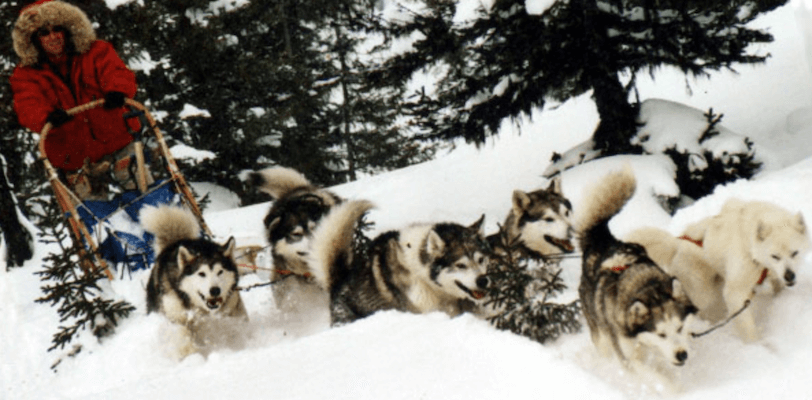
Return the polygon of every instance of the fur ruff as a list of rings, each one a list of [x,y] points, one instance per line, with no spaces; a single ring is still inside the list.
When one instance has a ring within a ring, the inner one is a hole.
[[[32,42],[32,36],[39,28],[60,26],[65,27],[70,33],[76,51],[81,55],[89,50],[92,44],[96,39],[96,34],[88,17],[81,9],[73,5],[57,0],[55,0],[26,8],[17,19],[12,34],[13,46],[16,53],[21,59],[21,66],[34,66],[38,62],[39,52]]]

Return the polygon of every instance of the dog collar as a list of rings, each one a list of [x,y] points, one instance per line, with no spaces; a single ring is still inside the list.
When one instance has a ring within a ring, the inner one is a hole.
[[[618,273],[620,273],[624,271],[630,267],[631,266],[627,264],[625,265],[619,265],[610,267],[610,271]]]
[[[761,285],[765,280],[767,276],[769,271],[765,268],[762,272],[758,281],[757,280],[757,285]]]

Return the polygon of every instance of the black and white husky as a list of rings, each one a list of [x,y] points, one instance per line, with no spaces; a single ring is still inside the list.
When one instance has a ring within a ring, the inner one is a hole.
[[[335,208],[316,229],[312,240],[309,266],[317,283],[330,293],[331,320],[334,325],[351,322],[382,310],[396,310],[415,313],[439,311],[455,316],[474,304],[484,301],[488,284],[486,273],[488,262],[488,246],[482,234],[483,217],[468,227],[453,223],[415,224],[399,230],[386,232],[378,236],[362,252],[366,257],[354,257],[353,236],[357,220],[373,206],[367,201],[351,201]]]
[[[289,168],[277,166],[246,174],[249,182],[261,191],[270,195],[274,201],[264,221],[273,261],[272,281],[277,282],[273,288],[273,294],[277,307],[290,311],[298,311],[315,306],[326,305],[327,295],[313,284],[306,263],[313,231],[325,215],[342,200],[332,192],[315,186],[299,172]]]
[[[593,341],[602,355],[608,356],[614,353],[624,365],[639,374],[673,387],[671,380],[652,367],[659,364],[646,365],[649,354],[676,366],[681,366],[688,360],[690,349],[690,333],[686,322],[697,310],[683,291],[679,281],[666,273],[651,260],[642,246],[617,240],[609,230],[608,222],[625,204],[635,191],[636,181],[630,167],[610,174],[584,197],[586,203],[578,219],[578,226],[581,233],[580,245],[583,250],[583,266],[579,292],[583,312],[587,320]]]
[[[506,245],[515,243],[522,254],[549,260],[555,259],[555,255],[574,252],[572,241],[574,231],[571,222],[572,207],[570,201],[562,194],[560,178],[556,177],[552,180],[547,188],[528,192],[515,190],[512,195],[512,206],[502,226],[505,236]],[[499,235],[489,235],[488,239],[491,245],[498,251],[501,247],[499,241]]]
[[[247,319],[247,313],[237,288],[238,280],[237,268],[232,258],[235,240],[231,237],[223,246],[201,237],[198,221],[191,211],[178,207],[165,205],[157,207],[146,207],[141,213],[140,218],[145,230],[155,235],[156,261],[152,269],[147,286],[147,313],[156,312],[163,314],[172,322],[182,327],[183,335],[177,349],[182,356],[199,351],[209,339],[203,330],[210,330],[210,320],[223,317]]]

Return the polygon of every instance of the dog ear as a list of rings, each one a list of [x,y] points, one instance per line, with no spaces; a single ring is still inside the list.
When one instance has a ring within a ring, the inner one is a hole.
[[[561,180],[560,175],[555,177],[551,180],[550,184],[547,189],[548,192],[556,193],[558,194],[562,194],[561,184]]]
[[[232,258],[233,254],[234,254],[235,244],[235,239],[232,235],[223,246],[221,246],[223,253],[226,258]]]
[[[484,235],[484,228],[483,230],[484,224],[485,214],[483,213],[481,217],[471,225],[467,228],[477,231],[480,234]]]
[[[277,216],[266,223],[268,231],[273,231],[276,227],[281,221],[281,216]]]
[[[195,258],[193,254],[187,250],[184,246],[179,246],[177,252],[177,259],[178,271],[183,271],[184,267],[189,264],[193,262]]]
[[[649,315],[649,309],[641,300],[636,300],[629,308],[629,313],[632,319],[633,325],[639,325],[645,323],[645,322]]]
[[[806,233],[806,226],[804,218],[801,212],[798,212],[796,216],[796,227],[799,232],[803,235],[807,234]]]
[[[514,211],[518,214],[522,214],[532,202],[528,194],[520,190],[514,190],[512,198],[513,206]]]
[[[764,221],[759,221],[757,227],[757,240],[760,241],[764,241],[770,235],[771,231],[771,227],[763,222]]]
[[[424,252],[433,259],[438,258],[444,251],[446,246],[444,241],[434,229],[431,229],[429,232],[425,243]]]
[[[690,303],[689,297],[685,291],[681,282],[676,278],[672,278],[672,298],[680,302],[686,303]]]

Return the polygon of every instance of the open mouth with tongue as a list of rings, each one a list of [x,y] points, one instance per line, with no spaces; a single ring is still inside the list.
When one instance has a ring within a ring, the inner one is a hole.
[[[544,238],[547,242],[555,246],[565,253],[570,253],[574,251],[574,247],[570,240],[566,239],[559,239],[545,234]]]
[[[211,310],[215,310],[221,307],[224,302],[224,301],[223,297],[219,296],[212,297],[208,298],[201,294],[199,294],[201,298],[205,303],[207,307]]]
[[[458,281],[455,281],[456,285],[462,290],[475,300],[479,300],[485,297],[487,293],[485,291],[479,290],[472,290],[468,288],[464,285]]]

